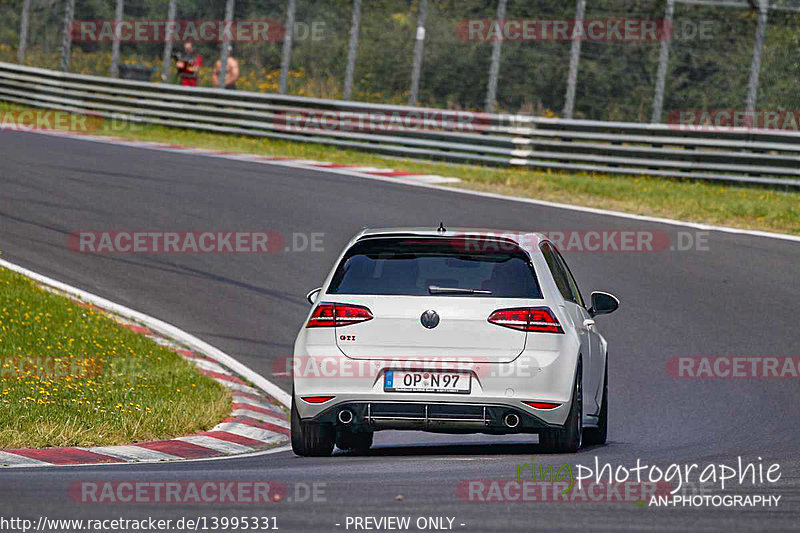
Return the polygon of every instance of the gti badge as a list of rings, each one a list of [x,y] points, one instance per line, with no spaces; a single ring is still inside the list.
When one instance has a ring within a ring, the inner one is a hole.
[[[430,329],[435,328],[439,324],[440,318],[436,312],[432,310],[427,310],[421,315],[420,319],[422,324],[425,328]]]

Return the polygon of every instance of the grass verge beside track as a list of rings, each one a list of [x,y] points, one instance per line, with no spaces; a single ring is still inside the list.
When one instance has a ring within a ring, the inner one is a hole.
[[[550,172],[521,168],[499,168],[415,160],[405,160],[315,144],[211,133],[183,129],[134,124],[132,128],[113,131],[102,129],[92,133],[113,135],[122,138],[180,144],[185,146],[368,166],[389,166],[403,171],[458,177],[463,181],[451,186],[563,203],[673,219],[800,235],[800,193],[765,189],[758,187],[744,187],[698,181],[589,173]],[[0,110],[24,108],[15,104],[0,103]],[[531,228],[545,230],[553,228]]]
[[[226,389],[198,371],[179,355],[144,336],[122,326],[103,313],[42,288],[30,279],[0,267],[0,448],[88,446],[123,444],[185,435],[212,427],[230,413],[231,397]]]

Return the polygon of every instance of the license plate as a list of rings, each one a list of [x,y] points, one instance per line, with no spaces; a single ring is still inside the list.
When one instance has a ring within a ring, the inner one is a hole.
[[[400,371],[394,370],[385,372],[384,390],[391,392],[425,392],[448,393],[469,393],[471,386],[471,375],[467,373],[453,372]]]

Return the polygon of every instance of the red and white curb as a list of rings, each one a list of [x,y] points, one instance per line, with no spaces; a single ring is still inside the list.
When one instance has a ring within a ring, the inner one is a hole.
[[[124,326],[173,350],[196,366],[198,370],[231,390],[233,399],[231,414],[210,430],[191,435],[165,440],[113,446],[34,449],[0,449],[0,467],[66,466],[131,463],[208,459],[262,452],[287,445],[290,433],[287,412],[290,396],[270,382],[224,353],[189,334],[161,321],[0,259],[0,266],[32,278],[45,288],[62,294],[83,305],[104,313]]]
[[[439,184],[460,182],[459,178],[428,174],[421,174],[376,167],[350,165],[316,161],[267,156],[252,154],[190,147],[174,144],[146,141],[138,141],[110,136],[94,135],[74,131],[31,128],[26,128],[19,130],[26,132],[77,138],[97,142],[113,144],[139,148],[198,155],[242,161],[314,170],[323,170],[333,173],[365,178],[378,179],[389,179],[402,182],[421,184]]]

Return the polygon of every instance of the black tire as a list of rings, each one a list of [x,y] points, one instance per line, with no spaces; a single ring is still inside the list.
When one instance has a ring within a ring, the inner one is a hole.
[[[364,454],[369,450],[373,443],[374,432],[354,432],[347,430],[341,430],[337,436],[336,441],[336,446],[343,450],[355,452],[357,454]]]
[[[582,363],[579,358],[576,373],[570,411],[564,426],[562,429],[548,430],[540,433],[540,444],[548,451],[554,453],[574,453],[578,451],[582,444],[583,433],[582,414]]]
[[[291,440],[293,452],[299,456],[330,456],[333,450],[335,438],[335,431],[332,425],[310,422],[306,422],[301,419],[296,408],[294,394],[292,394],[291,425]]]
[[[598,418],[598,428],[587,428],[584,430],[583,441],[585,445],[601,445],[605,444],[607,440],[608,422],[608,362],[607,355],[606,359],[604,379],[603,394],[601,405],[601,409]]]

